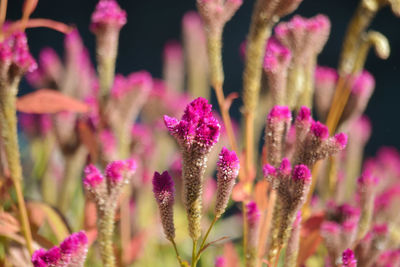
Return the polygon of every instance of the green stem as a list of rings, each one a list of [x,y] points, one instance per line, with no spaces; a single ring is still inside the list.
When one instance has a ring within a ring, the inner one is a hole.
[[[2,85],[0,89],[0,125],[1,135],[4,140],[4,144],[8,167],[15,187],[18,207],[23,234],[26,241],[26,246],[31,256],[33,252],[31,230],[29,225],[28,216],[23,196],[22,181],[23,181],[22,170],[20,159],[17,129],[16,102],[16,98],[17,88],[19,80],[14,82],[9,86]]]
[[[105,267],[115,267],[115,257],[113,249],[113,241],[114,224],[115,208],[108,206],[110,205],[105,205],[104,210],[98,210],[99,213],[103,212],[103,214],[99,216],[99,220],[98,224],[99,230],[99,236],[98,238],[100,247],[100,251],[103,263]]]
[[[173,245],[177,259],[180,265],[180,266],[184,266],[182,262],[182,260],[179,254],[175,241],[172,239],[170,239],[170,241]]]
[[[211,230],[215,224],[218,219],[219,218],[215,216],[208,229],[205,236],[204,237],[200,246],[199,250],[197,254],[196,259],[199,260],[202,250],[204,247],[207,239],[211,231]]]
[[[192,262],[191,267],[196,267],[197,265],[197,253],[196,255],[197,247],[197,240],[193,240],[192,256]]]

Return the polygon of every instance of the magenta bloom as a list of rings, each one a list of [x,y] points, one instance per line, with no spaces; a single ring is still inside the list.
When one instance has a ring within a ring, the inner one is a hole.
[[[166,204],[169,203],[173,203],[174,201],[174,193],[175,191],[174,186],[174,182],[173,180],[167,171],[165,171],[161,174],[155,171],[152,182],[153,186],[153,191],[156,199],[158,203]]]
[[[234,151],[230,151],[224,147],[223,147],[219,155],[219,159],[217,163],[217,197],[215,210],[215,214],[218,218],[223,214],[229,201],[230,196],[236,179],[238,175],[240,166],[238,157]]]
[[[120,183],[128,175],[136,170],[136,163],[134,160],[130,159],[128,160],[120,160],[114,161],[107,165],[106,170],[105,172],[108,180],[113,184]]]
[[[155,172],[152,180],[153,186],[153,191],[159,208],[161,221],[163,226],[164,232],[167,238],[172,241],[175,236],[175,230],[173,216],[174,191],[174,183],[171,177],[167,171],[165,171],[161,174]]]
[[[356,261],[353,251],[351,249],[347,249],[343,252],[342,257],[342,266],[345,267],[356,267],[357,265],[357,259]]]
[[[268,41],[264,58],[264,62],[263,66],[265,70],[271,72],[282,71],[283,68],[287,68],[290,62],[291,58],[291,53],[289,49],[281,44],[275,37],[271,37]]]
[[[218,141],[220,133],[220,125],[212,113],[212,107],[206,99],[199,97],[190,103],[186,108],[180,121],[165,115],[164,117],[164,121],[169,131],[177,140],[182,147],[187,149],[195,144],[207,151]]]
[[[36,250],[33,254],[31,260],[34,266],[35,267],[57,267],[66,266],[83,267],[84,262],[86,258],[88,242],[87,237],[84,231],[80,231],[80,232],[72,234],[65,239],[59,246],[55,246],[47,251],[43,249]]]
[[[114,0],[100,0],[96,7],[91,19],[91,23],[90,27],[92,31],[97,31],[100,27],[109,26],[120,28],[125,25],[127,21],[126,16],[126,12],[119,7],[118,3]]]
[[[85,177],[83,181],[84,185],[87,187],[94,188],[100,184],[104,181],[104,178],[99,169],[92,164],[89,164],[85,169]]]
[[[329,131],[327,127],[323,124],[317,121],[318,122],[313,122],[311,126],[310,130],[315,137],[321,140],[324,140],[328,138],[329,136]]]

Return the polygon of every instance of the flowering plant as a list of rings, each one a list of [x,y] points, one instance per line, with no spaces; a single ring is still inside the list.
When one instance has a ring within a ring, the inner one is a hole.
[[[71,267],[88,266],[225,266],[268,267],[285,266],[400,266],[399,217],[395,211],[400,190],[400,153],[394,148],[382,147],[374,158],[364,158],[364,149],[371,135],[371,121],[363,114],[375,89],[374,70],[364,70],[368,53],[373,47],[378,58],[385,59],[390,55],[389,41],[382,33],[368,29],[371,21],[382,8],[388,5],[396,16],[400,15],[400,0],[361,0],[348,27],[337,69],[318,65],[318,57],[328,40],[332,26],[328,17],[320,13],[310,18],[295,15],[286,21],[286,16],[296,11],[302,0],[256,0],[247,37],[240,50],[244,62],[241,119],[230,115],[231,104],[238,96],[237,92],[224,96],[225,75],[222,54],[224,28],[242,6],[242,0],[196,0],[197,11],[186,12],[182,21],[182,42],[170,41],[164,47],[162,79],[153,78],[148,71],[138,71],[127,75],[115,74],[120,32],[128,22],[126,13],[116,0],[99,0],[94,9],[89,27],[96,39],[96,65],[92,62],[78,29],[53,20],[30,18],[39,0],[24,0],[21,20],[6,22],[7,0],[0,0],[0,230],[0,265],[9,266]],[[37,60],[31,55],[25,30],[43,26],[64,33],[64,59],[52,48],[43,48]],[[22,77],[36,90],[18,97]],[[210,104],[215,93],[217,109]]]

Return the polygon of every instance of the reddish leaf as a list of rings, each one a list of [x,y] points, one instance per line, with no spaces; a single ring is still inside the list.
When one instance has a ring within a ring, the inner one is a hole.
[[[143,232],[140,232],[134,237],[133,238],[128,245],[128,247],[123,249],[123,253],[122,257],[123,263],[127,265],[131,263],[136,259],[139,258],[140,254],[141,254],[143,249],[148,235],[145,231],[141,231]]]
[[[262,180],[256,184],[254,191],[255,198],[255,202],[256,202],[259,209],[264,211],[268,206],[268,197],[267,199],[268,193],[269,185],[268,181],[264,180]]]
[[[312,231],[314,232],[308,233],[305,237],[302,233],[301,238],[299,251],[298,258],[298,266],[302,266],[310,256],[314,254],[316,250],[322,241],[322,237],[321,237],[319,229],[317,230]]]
[[[41,89],[31,93],[23,96],[17,99],[17,104],[16,102],[17,110],[26,113],[36,113],[40,114],[47,113],[55,113],[65,111],[84,113],[89,111],[89,107],[84,103],[80,101],[53,90],[47,89]]]
[[[313,215],[305,221],[302,226],[301,233],[300,246],[298,260],[298,265],[301,266],[310,256],[314,254],[316,250],[322,241],[322,238],[320,234],[320,227],[324,219],[324,213],[318,213]]]

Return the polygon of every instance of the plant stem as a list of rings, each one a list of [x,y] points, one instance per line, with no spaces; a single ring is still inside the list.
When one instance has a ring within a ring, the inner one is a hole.
[[[103,208],[105,210],[98,210],[98,214],[103,213],[102,215],[99,215],[99,221],[98,225],[99,229],[99,237],[98,237],[103,265],[106,267],[115,267],[115,257],[113,249],[113,243],[112,238],[113,240],[114,225],[115,207],[109,207],[114,205],[104,205]]]
[[[1,135],[4,140],[4,144],[8,167],[9,168],[11,177],[15,187],[20,220],[22,226],[22,230],[26,243],[27,248],[31,256],[33,254],[31,228],[29,224],[27,212],[23,196],[22,181],[23,181],[19,150],[17,130],[16,101],[17,86],[19,81],[15,81],[9,88],[3,85],[0,89],[0,123]]]
[[[191,267],[196,267],[197,263],[197,256],[196,252],[197,248],[197,240],[195,240],[193,239],[192,257],[192,262]]]
[[[196,257],[197,259],[198,260],[199,260],[202,250],[203,249],[207,239],[211,231],[211,230],[215,224],[218,219],[219,218],[215,216],[208,229],[205,235],[199,248],[199,250]]]
[[[170,239],[170,241],[173,245],[176,255],[178,261],[181,267],[182,266],[183,266],[182,260],[180,256],[175,242],[174,239]]]

